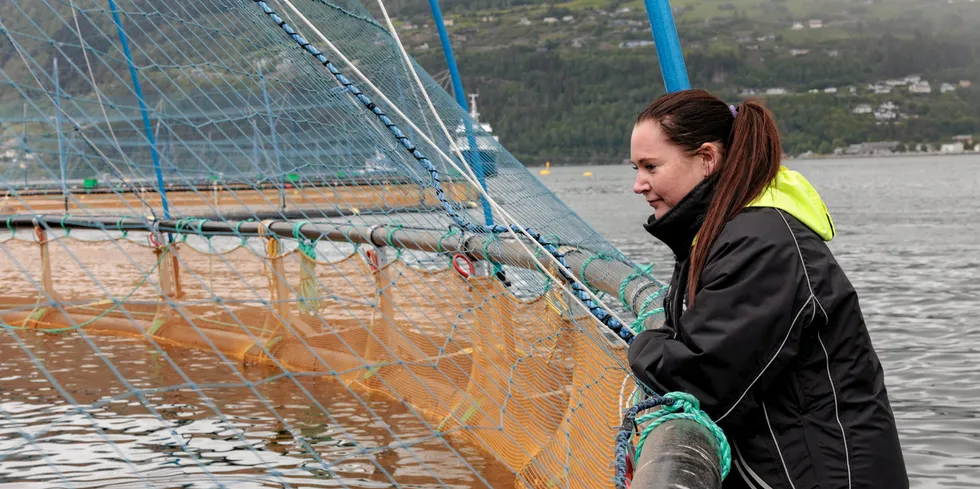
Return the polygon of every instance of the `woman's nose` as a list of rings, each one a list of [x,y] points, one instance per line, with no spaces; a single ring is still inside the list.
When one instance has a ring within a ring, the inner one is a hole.
[[[638,175],[634,183],[633,189],[634,193],[638,194],[642,194],[650,189],[649,184],[642,178]]]

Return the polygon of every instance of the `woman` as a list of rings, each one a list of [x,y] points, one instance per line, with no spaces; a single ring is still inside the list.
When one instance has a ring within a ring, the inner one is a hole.
[[[645,229],[669,246],[677,259],[667,299],[665,328],[639,333],[629,349],[629,361],[637,378],[656,392],[683,391],[697,396],[703,410],[725,430],[732,448],[732,471],[723,488],[872,488],[897,489],[910,487],[895,424],[886,392],[881,365],[873,347],[853,288],[826,245],[835,232],[832,220],[817,192],[801,175],[780,166],[781,145],[772,115],[754,100],[733,107],[704,91],[690,90],[667,95],[652,103],[637,119],[631,138],[632,161],[638,171],[633,190],[644,197],[655,212]]]

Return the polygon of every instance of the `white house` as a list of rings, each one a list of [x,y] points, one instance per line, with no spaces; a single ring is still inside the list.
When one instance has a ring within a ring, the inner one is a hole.
[[[808,21],[808,26],[812,29],[818,29],[823,27],[823,25],[822,20],[818,19],[812,19]]]
[[[909,92],[916,94],[929,94],[932,90],[930,85],[928,81],[918,81],[920,82],[915,82],[909,85]]]
[[[940,146],[940,153],[950,154],[954,154],[963,153],[965,149],[965,145],[961,142],[956,142],[952,143],[945,143]]]
[[[852,108],[852,113],[857,114],[870,114],[873,110],[871,104],[858,104],[853,110]]]
[[[804,25],[802,23],[798,22],[797,22],[793,24],[791,28],[793,30],[802,30],[804,29]]]

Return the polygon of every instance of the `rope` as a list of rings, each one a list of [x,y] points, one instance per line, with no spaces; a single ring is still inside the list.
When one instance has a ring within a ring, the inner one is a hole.
[[[301,228],[306,225],[311,223],[308,221],[298,221],[293,227],[293,238],[298,242],[298,247],[304,255],[312,259],[316,259],[316,253],[315,244],[301,234]]]
[[[640,278],[644,275],[649,274],[653,267],[653,263],[645,267],[639,267],[633,270],[623,281],[620,286],[619,293],[619,299],[623,306],[627,308],[631,307],[625,296],[626,290],[630,282],[636,279]]]
[[[692,395],[681,392],[670,392],[661,397],[655,396],[640,402],[629,409],[626,413],[619,431],[616,436],[615,459],[615,483],[617,489],[626,489],[627,470],[629,463],[627,459],[633,433],[637,426],[649,422],[638,438],[633,458],[636,462],[641,458],[642,450],[648,436],[660,425],[671,420],[686,419],[696,422],[706,428],[716,440],[716,450],[721,466],[721,480],[725,479],[730,471],[731,457],[730,447],[724,433],[700,408],[698,399]],[[638,417],[639,412],[658,407],[662,408]]]
[[[253,1],[296,43],[321,63],[346,90],[376,116],[395,138],[422,166],[429,173],[437,198],[448,216],[463,230],[476,234],[499,234],[511,231],[515,233],[525,233],[549,252],[561,266],[558,271],[564,280],[571,286],[574,296],[585,305],[592,315],[628,344],[634,337],[633,332],[610,313],[593,301],[586,289],[568,271],[569,267],[564,254],[559,251],[554,244],[530,228],[514,224],[510,226],[496,225],[488,226],[471,223],[464,219],[447,199],[441,185],[440,174],[433,164],[408,138],[378,105],[373,102],[351,81],[345,77],[321,51],[310,43],[281,17],[263,0]]]
[[[648,296],[643,302],[639,308],[637,318],[631,323],[630,327],[633,332],[637,334],[645,329],[645,321],[650,317],[664,312],[664,308],[660,307],[650,310],[646,310],[653,302],[659,298],[666,287],[662,287],[662,288]]]
[[[160,256],[156,263],[143,277],[129,293],[119,300],[115,300],[113,305],[101,313],[86,321],[70,326],[59,328],[31,328],[24,326],[16,326],[0,322],[1,327],[20,330],[28,330],[32,329],[46,333],[59,333],[81,329],[105,317],[125,302],[140,289],[145,282],[151,277],[153,272],[158,268],[168,253],[164,252]],[[38,311],[36,305],[32,315]],[[30,320],[30,316],[24,321]]]
[[[69,214],[66,214],[62,216],[60,223],[62,230],[65,231],[65,236],[67,237],[70,235],[71,229],[66,227],[65,221],[71,217]]]
[[[437,242],[437,252],[440,254],[445,253],[445,250],[442,249],[442,241],[446,238],[450,237],[454,235],[459,232],[456,227],[450,226],[447,232],[440,237]]]
[[[610,258],[610,257],[600,252],[599,254],[591,255],[584,260],[580,270],[580,275],[582,283],[596,294],[600,293],[600,290],[595,287],[589,284],[586,279],[586,272],[587,268],[591,262],[597,259],[606,260]]]

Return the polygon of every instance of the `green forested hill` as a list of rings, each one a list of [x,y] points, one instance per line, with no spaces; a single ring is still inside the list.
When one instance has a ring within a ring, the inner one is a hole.
[[[961,134],[980,132],[980,1],[958,0],[915,2],[907,0],[819,1],[786,0],[734,1],[678,0],[673,4],[692,85],[707,88],[734,102],[749,96],[763,97],[778,116],[787,153],[828,152],[839,146],[877,140],[935,144]],[[479,92],[481,118],[492,124],[504,145],[527,164],[620,161],[627,153],[628,132],[635,113],[664,90],[654,47],[644,42],[652,39],[642,3],[604,0],[576,0],[561,4],[546,4],[531,0],[448,0],[443,5],[467,92]],[[394,4],[400,32],[413,55],[434,75],[446,69],[427,3],[407,0]],[[908,84],[889,87],[891,93],[875,93],[871,86],[916,75],[929,84],[930,94],[911,93]],[[865,104],[872,111],[857,114]],[[941,94],[943,83],[953,87]]]

